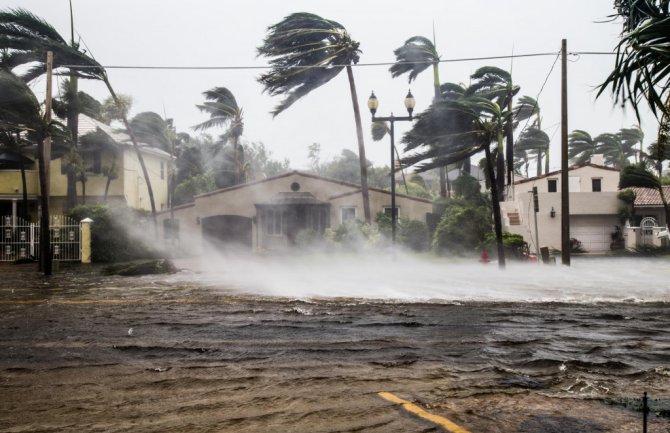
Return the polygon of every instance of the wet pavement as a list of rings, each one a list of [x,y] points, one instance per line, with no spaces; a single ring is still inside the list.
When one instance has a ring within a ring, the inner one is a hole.
[[[378,396],[385,390],[470,432],[578,433],[583,432],[641,432],[641,413],[616,403],[621,399],[638,397],[645,391],[658,398],[670,396],[670,305],[663,302],[580,303],[458,302],[397,302],[352,298],[298,299],[253,295],[200,283],[189,275],[134,277],[101,276],[97,269],[66,268],[47,281],[29,265],[1,267],[0,289],[0,432],[417,432],[446,431],[442,427]],[[651,414],[649,433],[670,432],[670,419]]]

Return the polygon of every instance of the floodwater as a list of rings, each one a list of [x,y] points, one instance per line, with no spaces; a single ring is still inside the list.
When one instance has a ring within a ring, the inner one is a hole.
[[[670,286],[667,282],[667,260],[574,260],[572,268],[514,264],[502,273],[492,264],[447,263],[437,260],[306,256],[294,258],[245,260],[231,257],[209,263],[182,261],[189,269],[175,275],[127,278],[64,271],[47,282],[25,270],[3,266],[0,296],[0,432],[44,431],[157,432],[424,432],[444,430],[380,398],[376,393],[387,390],[472,432],[641,432],[641,414],[622,404],[646,391],[654,398],[670,398]],[[651,415],[649,432],[670,432],[670,418]]]

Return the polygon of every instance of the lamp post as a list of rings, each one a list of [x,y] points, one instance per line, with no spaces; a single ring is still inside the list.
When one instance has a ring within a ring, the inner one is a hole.
[[[390,147],[391,175],[391,212],[392,234],[392,241],[395,245],[396,239],[397,213],[395,195],[395,165],[394,150],[395,146],[394,141],[394,122],[399,121],[413,121],[412,115],[415,105],[415,99],[409,90],[404,102],[409,116],[394,116],[392,112],[390,116],[384,117],[376,117],[376,112],[379,105],[379,101],[373,91],[368,100],[368,107],[372,115],[372,122],[381,121],[386,121],[390,122],[390,135],[391,143]]]

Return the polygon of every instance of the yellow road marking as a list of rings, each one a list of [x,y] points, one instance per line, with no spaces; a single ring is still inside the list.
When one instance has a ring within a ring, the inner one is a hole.
[[[418,416],[442,427],[452,433],[472,433],[447,419],[443,417],[431,414],[412,403],[408,401],[404,400],[389,392],[379,392],[378,395],[382,398],[393,403],[400,405],[406,410]]]

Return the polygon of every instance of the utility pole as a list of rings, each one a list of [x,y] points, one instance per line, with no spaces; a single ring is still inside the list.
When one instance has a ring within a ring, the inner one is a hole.
[[[567,95],[567,40],[563,38],[561,50],[561,172],[561,239],[562,265],[570,266],[570,217],[569,194],[568,152],[568,118]]]
[[[41,207],[39,240],[40,244],[40,268],[46,277],[52,274],[52,259],[50,241],[50,230],[49,226],[50,214],[49,210],[50,182],[51,138],[49,130],[49,125],[51,121],[52,99],[52,82],[53,52],[49,51],[47,54],[47,80],[45,110],[45,117],[44,121],[47,129],[46,136],[39,146],[40,181]]]

